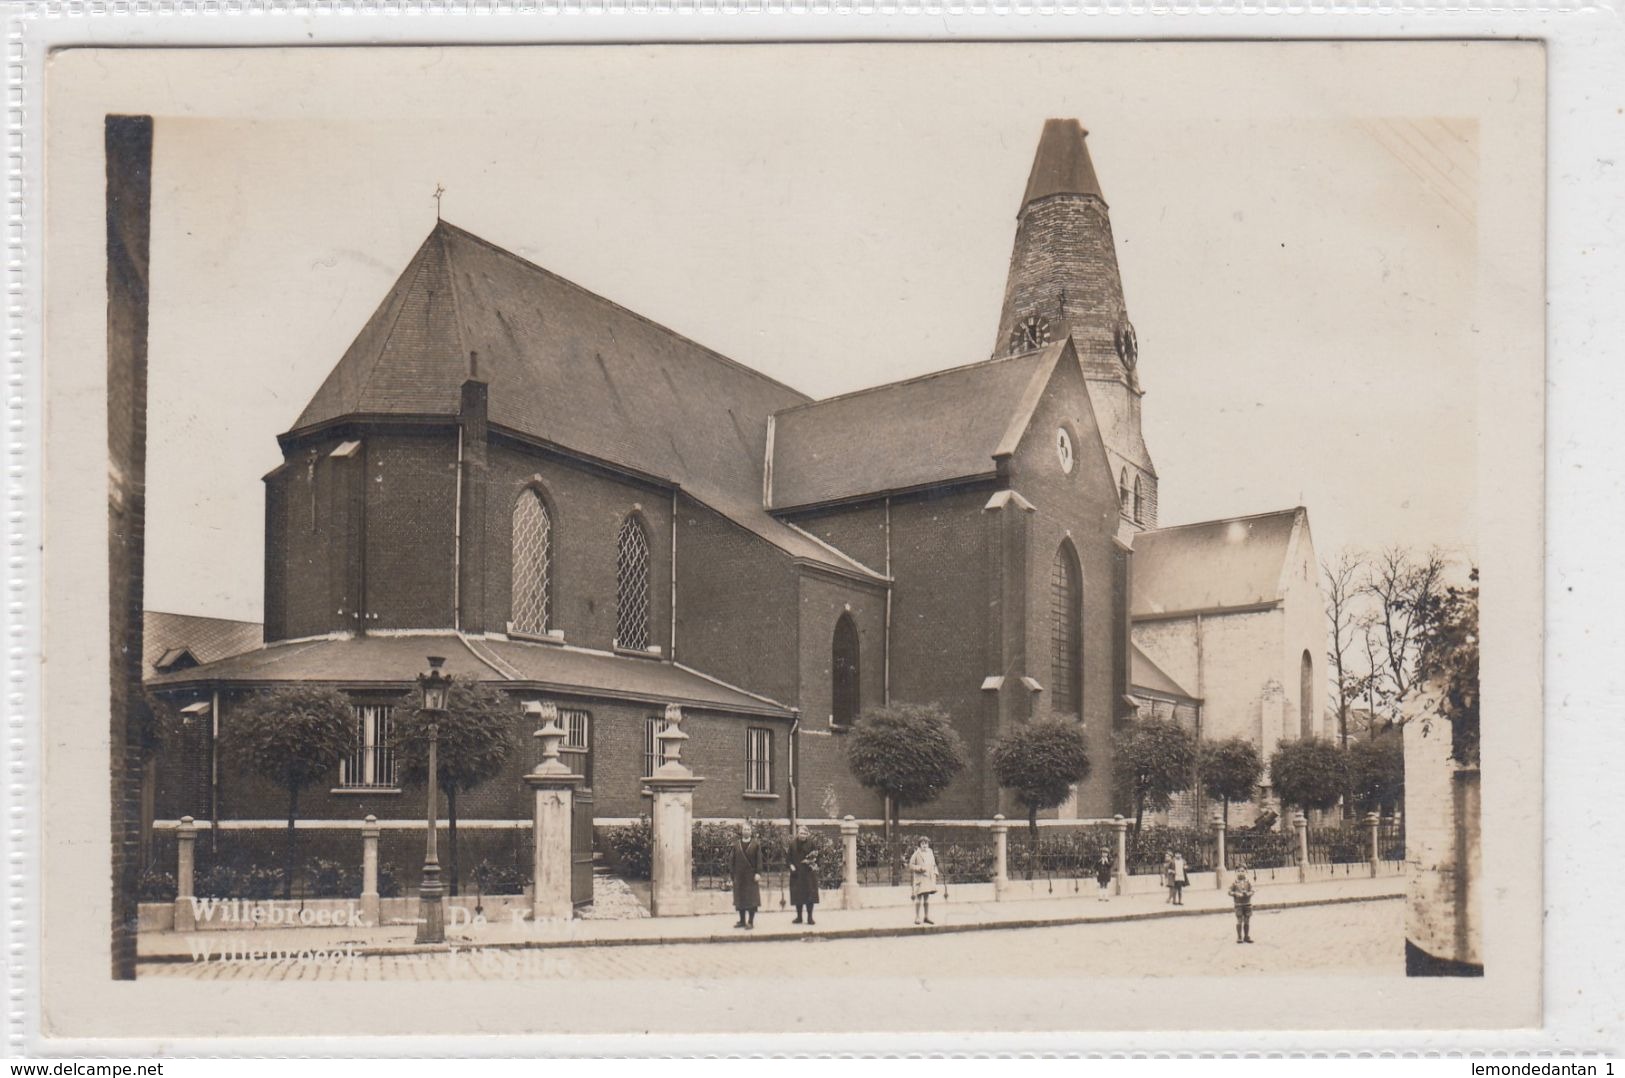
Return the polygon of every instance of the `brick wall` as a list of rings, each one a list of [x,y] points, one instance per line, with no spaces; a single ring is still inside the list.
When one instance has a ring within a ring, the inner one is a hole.
[[[617,537],[628,515],[636,514],[643,522],[649,543],[649,571],[651,591],[650,640],[670,654],[671,494],[653,485],[626,478],[537,449],[497,439],[489,447],[483,552],[465,539],[464,559],[483,564],[485,604],[482,612],[471,609],[464,628],[505,632],[512,614],[512,515],[517,498],[529,488],[540,489],[551,516],[551,540],[553,627],[564,632],[566,643],[608,651],[615,642],[617,611]]]
[[[677,661],[721,680],[791,706],[799,697],[799,628],[797,571],[789,555],[706,507],[684,497],[679,502]]]
[[[1092,770],[1068,812],[1087,817],[1111,816],[1111,740],[1116,721],[1127,710],[1121,699],[1127,690],[1127,656],[1122,604],[1124,568],[1115,541],[1119,513],[1116,486],[1078,367],[1064,361],[1058,366],[1009,467],[1010,484],[1033,504],[1027,589],[1026,672],[1047,688],[1039,698],[1039,715],[1055,717],[1050,688],[1054,663],[1050,572],[1062,543],[1070,543],[1081,565],[1083,590],[1081,703]],[[1069,430],[1076,460],[1070,473],[1064,472],[1056,448],[1058,429]]]
[[[1404,826],[1409,885],[1407,894],[1406,941],[1428,958],[1458,972],[1483,967],[1483,951],[1480,890],[1482,886],[1480,792],[1480,773],[1476,768],[1462,769],[1450,759],[1450,725],[1441,719],[1424,728],[1420,720],[1407,723],[1403,730],[1406,781]]]

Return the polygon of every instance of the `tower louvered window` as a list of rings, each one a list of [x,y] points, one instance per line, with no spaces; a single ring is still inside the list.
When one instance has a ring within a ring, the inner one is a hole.
[[[1119,486],[1120,510],[1125,516],[1130,512],[1132,494],[1129,486],[1126,468],[1120,470]]]
[[[1144,505],[1142,479],[1139,475],[1135,476],[1133,487],[1133,520],[1137,523],[1143,523],[1144,517]]]
[[[531,488],[521,493],[514,507],[512,520],[513,572],[511,615],[511,630],[523,633],[543,634],[551,630],[551,554],[552,524],[549,512],[539,493]]]
[[[645,650],[649,647],[651,614],[649,547],[647,537],[635,518],[629,517],[622,526],[618,538],[617,571],[617,627],[616,642],[619,647],[636,650]]]
[[[1063,544],[1052,563],[1052,641],[1051,700],[1056,715],[1076,715],[1080,713],[1081,657],[1081,573],[1071,548]]]

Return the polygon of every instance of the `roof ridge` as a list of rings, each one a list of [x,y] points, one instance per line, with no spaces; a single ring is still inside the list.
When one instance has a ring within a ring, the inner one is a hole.
[[[408,268],[415,270],[410,281],[400,293],[400,301],[391,318],[388,331],[381,336],[376,350],[358,383],[355,400],[359,404],[368,400],[368,391],[399,326],[399,321],[408,305],[407,300],[416,289],[427,265],[427,260],[420,262],[432,241],[440,240],[442,265],[449,258],[437,227],[429,233],[416,251]],[[393,284],[385,302],[395,296],[395,289]],[[460,338],[462,329],[459,325],[458,332]]]
[[[1229,517],[1224,517],[1141,530],[1138,534],[1143,537],[1170,531],[1190,528],[1240,522],[1278,516],[1294,515],[1306,507],[1299,505],[1290,508]]]
[[[441,219],[435,229],[450,231],[477,243],[530,269],[594,299],[604,303],[627,315],[689,344],[728,365],[802,398],[809,395],[755,368],[728,356],[622,304],[474,233]]]
[[[1042,347],[1025,352],[985,359],[928,372],[905,379],[865,387],[829,397],[812,400],[780,409],[772,414],[776,416],[817,406],[841,401],[884,390],[915,384],[935,378],[979,368],[985,368],[1019,359],[1026,359],[1052,346],[1055,342]]]

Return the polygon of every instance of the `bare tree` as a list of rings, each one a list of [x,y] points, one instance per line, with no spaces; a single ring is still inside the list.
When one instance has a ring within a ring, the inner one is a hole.
[[[1358,673],[1352,650],[1360,633],[1361,620],[1367,597],[1364,592],[1367,567],[1364,556],[1358,551],[1345,547],[1333,561],[1322,563],[1327,599],[1327,611],[1332,631],[1328,656],[1334,675],[1334,699],[1337,713],[1339,746],[1344,748],[1348,746],[1349,716],[1352,707],[1367,692],[1371,666],[1367,666],[1366,673]]]
[[[1436,547],[1420,555],[1400,546],[1390,546],[1371,558],[1366,577],[1365,589],[1375,602],[1374,624],[1368,638],[1373,660],[1372,675],[1376,685],[1371,695],[1374,712],[1378,695],[1393,724],[1402,723],[1402,708],[1416,687],[1416,670],[1425,630],[1445,593],[1445,574],[1449,559]]]

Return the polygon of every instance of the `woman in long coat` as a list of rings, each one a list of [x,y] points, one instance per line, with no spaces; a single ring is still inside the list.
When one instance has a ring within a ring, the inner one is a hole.
[[[937,891],[939,879],[937,861],[927,838],[921,837],[908,863],[911,875],[911,892],[914,902],[916,917],[915,923],[934,924],[929,915],[929,897]]]
[[[760,876],[763,870],[763,855],[760,842],[754,836],[749,823],[741,825],[733,848],[731,867],[734,903],[739,919],[734,928],[754,929],[754,917],[760,905]]]
[[[813,917],[814,907],[818,902],[820,884],[817,861],[817,847],[808,828],[804,826],[798,828],[790,850],[790,874],[789,889],[790,899],[796,910],[795,924],[803,923],[803,912],[805,912],[805,923],[811,925],[815,923]]]

